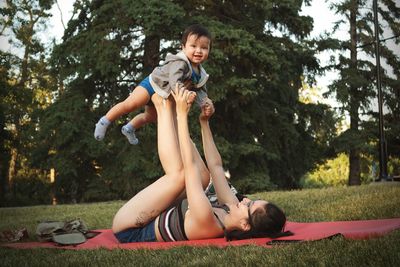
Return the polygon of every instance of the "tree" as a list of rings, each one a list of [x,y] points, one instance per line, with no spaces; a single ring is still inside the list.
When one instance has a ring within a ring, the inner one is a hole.
[[[8,55],[2,52],[3,59],[7,64],[2,71],[2,81],[7,92],[3,99],[2,104],[6,106],[7,113],[3,116],[2,126],[5,126],[7,134],[4,141],[7,147],[4,151],[9,153],[9,163],[7,177],[9,187],[12,188],[14,183],[13,180],[21,173],[25,175],[30,172],[28,159],[34,127],[35,123],[32,116],[36,109],[41,108],[48,99],[46,90],[49,79],[48,73],[45,62],[45,53],[43,45],[36,34],[43,28],[47,18],[50,16],[49,11],[53,1],[49,0],[43,1],[13,0],[7,0],[0,11],[3,16],[4,25],[1,30],[1,34],[10,36],[9,43],[23,53],[21,58],[16,55]]]
[[[171,2],[149,1],[77,1],[74,6],[75,18],[69,21],[61,44],[54,47],[52,59],[53,69],[60,79],[59,83],[64,85],[62,92],[58,91],[58,96],[54,103],[42,116],[39,137],[41,143],[37,145],[35,157],[43,168],[55,167],[57,175],[56,181],[57,197],[62,202],[93,200],[129,197],[161,174],[157,159],[154,125],[142,129],[141,145],[133,148],[126,144],[126,140],[122,138],[119,129],[114,125],[109,128],[105,142],[100,143],[93,138],[93,128],[96,120],[112,106],[126,97],[133,86],[158,63],[158,58],[165,57],[166,51],[171,51],[171,47],[160,49],[160,42],[164,41],[175,40],[179,33],[182,14],[181,8]],[[123,117],[114,124],[120,124],[128,118]]]
[[[0,58],[1,62],[0,66],[0,149],[2,152],[0,155],[0,194],[0,200],[3,204],[5,195],[8,190],[8,164],[10,157],[10,151],[7,142],[10,138],[10,134],[6,126],[7,122],[6,118],[6,114],[8,114],[11,109],[9,105],[6,101],[6,98],[10,91],[12,91],[12,86],[9,82],[10,80],[9,75],[9,71],[11,67],[11,62],[12,55],[0,51],[1,56]]]
[[[368,134],[369,130],[364,123],[362,116],[371,112],[371,103],[375,102],[377,92],[375,76],[370,74],[376,73],[376,69],[371,60],[374,56],[374,45],[370,45],[374,43],[372,1],[346,0],[339,3],[333,1],[330,7],[345,18],[335,24],[334,30],[336,30],[345,22],[349,27],[349,39],[341,42],[341,51],[349,53],[350,57],[346,57],[346,53],[341,53],[339,57],[339,61],[335,68],[340,72],[340,77],[330,87],[330,92],[335,94],[338,100],[343,106],[343,110],[348,113],[350,120],[350,129],[345,132],[337,139],[336,146],[338,151],[347,151],[349,155],[349,185],[359,185],[361,181],[360,178],[360,158],[362,153],[368,152],[368,146],[371,135]],[[399,10],[394,1],[385,1],[380,4],[379,13],[381,17],[381,21],[385,21],[393,32],[398,32],[399,18]],[[385,99],[385,103],[390,103],[393,95],[397,87],[398,82],[395,77],[391,78],[387,74],[383,73],[383,87],[386,88]],[[397,69],[399,62],[399,57],[382,42],[382,56],[390,67]],[[379,28],[381,34],[384,32],[382,23]],[[373,135],[376,139],[377,132]],[[390,105],[395,109],[395,105]]]
[[[212,122],[218,145],[221,149],[225,165],[229,170],[235,185],[244,192],[251,192],[279,187],[288,188],[296,187],[301,176],[314,166],[316,162],[326,156],[327,139],[320,141],[314,131],[319,122],[331,122],[329,108],[323,105],[303,104],[299,102],[299,91],[305,74],[310,78],[320,69],[314,56],[315,48],[306,39],[312,28],[312,18],[299,15],[303,1],[272,1],[268,2],[250,1],[204,1],[200,6],[186,1],[185,10],[192,20],[200,22],[209,27],[215,36],[210,58],[206,65],[212,77],[209,84],[210,94],[216,105],[216,114]],[[331,123],[327,130],[334,128]]]
[[[302,1],[275,1],[267,3],[254,1],[119,1],[77,1],[74,6],[74,15],[64,33],[62,43],[54,47],[51,63],[63,89],[56,91],[57,97],[52,105],[41,114],[35,157],[41,168],[56,167],[58,197],[63,202],[93,200],[129,197],[162,174],[157,155],[155,125],[145,126],[139,133],[141,144],[135,147],[129,146],[121,136],[118,126],[127,118],[122,118],[109,128],[106,138],[101,144],[95,140],[92,133],[95,122],[113,105],[127,96],[129,88],[139,81],[169,52],[177,52],[181,33],[186,26],[195,23],[203,23],[214,35],[210,59],[205,66],[211,77],[208,88],[217,110],[212,122],[219,148],[236,185],[244,192],[283,187],[297,186],[301,176],[310,169],[326,155],[332,130],[332,113],[326,105],[300,103],[298,93],[305,75],[311,78],[320,68],[314,56],[316,48],[306,38],[312,27],[312,18],[299,16]],[[192,136],[197,143],[200,139],[197,120],[198,110],[194,109],[191,115]],[[326,126],[323,132],[317,129],[322,125]]]

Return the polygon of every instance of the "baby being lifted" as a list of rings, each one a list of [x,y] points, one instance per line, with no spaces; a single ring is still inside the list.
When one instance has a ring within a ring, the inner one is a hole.
[[[122,127],[121,131],[127,138],[130,144],[136,145],[139,141],[136,136],[136,130],[146,124],[157,120],[157,114],[154,107],[151,102],[151,96],[155,93],[166,99],[178,83],[180,87],[184,85],[191,90],[196,92],[196,97],[194,101],[201,107],[205,105],[213,105],[212,101],[208,98],[207,94],[206,83],[209,77],[201,64],[207,60],[209,54],[211,42],[211,35],[207,29],[200,25],[196,24],[188,27],[184,32],[182,38],[182,50],[175,55],[168,54],[163,65],[156,67],[150,75],[140,82],[140,83],[124,101],[119,103],[114,106],[97,122],[94,135],[97,140],[103,140],[109,124],[121,116],[145,106],[145,111],[135,116],[132,120]]]

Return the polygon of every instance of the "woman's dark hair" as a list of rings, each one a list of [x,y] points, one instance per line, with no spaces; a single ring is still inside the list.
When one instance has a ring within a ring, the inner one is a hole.
[[[268,237],[275,238],[285,236],[294,235],[289,231],[284,232],[284,227],[286,223],[286,217],[283,211],[273,203],[268,202],[264,206],[257,209],[251,214],[250,213],[249,221],[251,228],[250,230],[245,232],[241,231],[235,231],[228,233],[226,237],[228,240],[237,239],[242,239],[262,237]]]
[[[211,40],[211,35],[209,31],[206,28],[199,24],[195,24],[186,28],[183,34],[182,33],[182,37],[181,41],[182,45],[185,45],[189,36],[192,35],[196,35],[198,39],[199,38],[204,36]]]

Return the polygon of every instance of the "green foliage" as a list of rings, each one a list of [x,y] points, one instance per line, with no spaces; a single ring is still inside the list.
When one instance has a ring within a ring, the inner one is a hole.
[[[29,206],[43,204],[50,204],[52,201],[51,189],[51,185],[46,176],[28,175],[21,176],[17,176],[14,178],[12,190],[4,196],[4,202],[1,203],[0,206]]]
[[[301,183],[303,188],[314,188],[331,187],[342,186],[346,185],[348,181],[349,167],[349,157],[344,153],[339,153],[336,157],[320,164],[316,168],[316,169],[308,173],[301,179]],[[361,160],[361,184],[368,184],[372,182],[378,178],[379,173],[379,167],[377,162],[370,156],[362,155]],[[396,160],[394,159],[391,161],[395,164],[389,164],[394,167],[391,171],[396,168]]]
[[[232,175],[233,182],[240,184],[242,179],[253,179],[259,183],[259,189],[274,183],[282,187],[297,187],[299,177],[314,166],[313,159],[323,157],[324,149],[318,149],[314,144],[317,139],[304,130],[304,125],[296,125],[295,117],[302,117],[304,109],[300,109],[298,101],[298,92],[301,76],[307,68],[310,74],[318,69],[310,47],[300,39],[307,35],[309,29],[308,18],[298,16],[298,2],[289,1],[272,5],[263,5],[254,2],[243,5],[239,3],[213,3],[213,9],[205,10],[205,14],[211,13],[217,19],[204,22],[213,31],[215,38],[211,58],[206,65],[212,77],[210,81],[210,95],[216,105],[216,114],[212,125],[216,135],[224,137],[232,148],[223,153],[223,159],[230,162],[226,166]],[[271,29],[286,31],[289,34],[276,38],[271,31],[264,31],[266,25]],[[306,156],[299,156],[299,147],[307,147]],[[297,37],[301,40],[296,43],[291,39],[290,34]],[[276,12],[286,11],[286,16],[276,16]],[[226,14],[218,14],[216,10],[225,10]],[[301,19],[304,23],[292,23]],[[259,179],[261,172],[265,178]]]
[[[390,157],[388,160],[388,172],[391,177],[397,177],[397,179],[400,175],[400,158],[398,158]]]
[[[304,177],[302,182],[302,186],[306,188],[318,187],[337,186],[342,186],[347,184],[348,175],[349,171],[349,164],[348,157],[345,153],[340,153],[335,159],[329,160],[324,164],[319,165],[316,170],[309,174]]]
[[[45,171],[32,168],[30,154],[35,143],[34,136],[39,118],[35,117],[36,112],[48,106],[50,101],[50,89],[53,85],[53,80],[49,73],[48,65],[44,45],[38,37],[38,33],[43,30],[50,15],[49,10],[54,2],[50,0],[40,1],[24,1],[17,0],[8,2],[0,7],[0,13],[4,16],[0,19],[3,23],[1,33],[3,40],[8,39],[12,51],[19,51],[14,55],[1,51],[1,99],[0,103],[1,107],[0,124],[2,130],[0,146],[2,153],[0,173],[1,181],[1,196],[7,195],[9,202],[20,200],[19,194],[23,196],[27,205],[27,196],[31,195],[34,204],[41,198],[34,197],[28,187],[21,186],[21,182],[31,178],[34,185],[37,177],[32,174],[43,174]],[[16,189],[17,184],[19,189],[23,188],[17,195]],[[48,203],[45,196],[41,201]]]
[[[351,29],[347,40],[339,41],[340,47],[340,54],[337,62],[332,62],[332,66],[339,72],[339,78],[329,86],[330,91],[342,105],[342,109],[350,118],[350,129],[342,133],[334,143],[335,148],[337,152],[345,152],[350,154],[350,169],[349,182],[354,181],[359,182],[362,177],[360,163],[361,154],[368,154],[378,161],[377,148],[379,138],[378,127],[378,113],[373,111],[377,98],[377,86],[376,77],[377,70],[375,62],[375,46],[374,17],[371,1],[363,1],[349,0],[339,2],[330,0],[332,10],[343,16],[343,20],[338,21],[334,28],[334,32],[345,23]],[[398,91],[399,81],[399,70],[400,58],[396,50],[398,46],[398,40],[391,48],[388,41],[380,44],[380,59],[382,63],[380,72],[384,106],[390,111],[385,115],[384,122],[389,156],[399,157],[400,152],[399,141],[399,95]],[[378,1],[378,32],[380,40],[399,33],[400,19],[399,15],[400,9],[395,3],[397,1]],[[375,144],[372,149],[370,144]]]
[[[324,156],[330,136],[332,115],[324,105],[300,105],[298,101],[298,89],[306,70],[311,76],[319,69],[311,48],[304,39],[312,28],[311,18],[299,16],[301,1],[288,1],[269,4],[250,1],[242,2],[212,2],[196,3],[192,1],[120,1],[76,2],[74,8],[75,16],[68,24],[62,43],[53,48],[52,65],[65,86],[53,105],[42,118],[40,127],[42,144],[36,147],[42,156],[36,157],[38,162],[45,162],[46,168],[55,167],[57,171],[57,192],[62,199],[80,201],[120,198],[128,198],[146,185],[162,175],[155,144],[156,134],[154,126],[147,126],[139,132],[140,146],[130,147],[119,132],[119,127],[126,119],[121,117],[107,132],[106,140],[101,144],[93,140],[92,133],[95,122],[113,105],[127,96],[128,90],[144,76],[147,68],[143,53],[149,48],[145,38],[151,36],[172,44],[161,47],[158,56],[162,59],[166,52],[177,52],[181,31],[191,23],[202,23],[213,33],[213,43],[210,58],[205,66],[211,77],[208,85],[210,98],[214,101],[217,111],[211,123],[226,167],[232,175],[233,182],[244,192],[253,192],[261,190],[297,186],[300,177],[314,166]],[[200,140],[195,110],[191,118],[192,134],[198,145]],[[286,33],[281,37],[275,37],[271,30],[279,30]],[[316,135],[318,125],[324,122],[327,127]],[[295,118],[303,118],[298,123]]]
[[[344,153],[339,153],[336,157],[320,164],[316,168],[316,169],[308,173],[301,179],[301,183],[303,188],[314,188],[343,186],[347,184],[348,180],[349,170],[349,157]],[[368,184],[372,182],[378,178],[378,163],[371,157],[365,156],[367,155],[362,155],[360,164],[361,168],[361,184]]]
[[[11,136],[10,132],[6,127],[8,117],[7,115],[11,109],[10,104],[6,100],[7,96],[13,88],[11,84],[8,83],[9,72],[11,65],[10,59],[11,55],[4,53],[0,51],[0,90],[0,149],[3,153],[0,153],[0,162],[3,162],[0,165],[0,201],[3,202],[3,198],[7,191],[8,181],[8,166],[4,163],[9,162],[10,158],[10,148],[7,144],[7,140],[9,140]]]
[[[314,55],[316,51],[335,46],[333,42],[318,43],[306,39],[312,28],[312,18],[299,15],[304,1],[291,0],[267,2],[263,1],[153,1],[108,0],[104,1],[75,1],[72,18],[69,22],[61,43],[52,48],[50,60],[36,61],[37,71],[29,74],[40,81],[23,101],[15,101],[18,97],[11,94],[14,100],[8,102],[21,105],[21,113],[15,112],[14,124],[28,112],[32,122],[17,130],[29,141],[25,146],[14,144],[10,147],[23,147],[30,167],[45,170],[56,168],[55,196],[62,203],[128,198],[163,174],[157,154],[155,125],[148,125],[139,131],[140,145],[134,147],[128,144],[119,129],[129,119],[123,116],[110,126],[104,142],[97,142],[93,137],[93,130],[96,122],[109,108],[127,97],[130,91],[148,72],[154,62],[165,57],[167,52],[175,52],[179,49],[181,32],[189,24],[202,23],[212,31],[213,41],[210,57],[205,66],[211,77],[208,83],[209,95],[214,102],[216,111],[211,123],[226,169],[231,173],[233,183],[238,185],[238,189],[247,193],[278,188],[298,188],[300,178],[331,154],[329,146],[335,133],[335,117],[326,105],[300,103],[299,91],[305,76],[311,80],[321,69]],[[199,128],[196,116],[198,111],[192,111],[190,126],[193,138],[200,148]],[[35,108],[30,105],[31,99],[35,99]],[[51,67],[50,73],[44,63]],[[26,91],[15,90],[15,94]]]
[[[37,165],[45,169],[55,168],[57,176],[56,183],[56,197],[61,202],[78,201],[81,199],[92,179],[96,177],[95,165],[92,163],[100,151],[95,140],[92,138],[92,124],[87,116],[82,116],[82,114],[92,115],[90,109],[84,98],[78,90],[74,92],[68,92],[62,95],[59,100],[46,110],[41,117],[47,124],[42,124],[38,134],[37,139],[41,141],[34,152],[33,157]]]

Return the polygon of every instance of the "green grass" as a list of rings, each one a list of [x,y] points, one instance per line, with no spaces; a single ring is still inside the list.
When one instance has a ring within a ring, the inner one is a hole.
[[[339,237],[331,240],[323,240],[314,242],[279,245],[272,248],[265,248],[254,246],[230,247],[222,248],[207,247],[203,248],[187,247],[180,247],[167,250],[108,250],[104,249],[75,251],[52,249],[40,249],[20,250],[4,248],[0,248],[0,266],[156,266],[310,266],[399,266],[400,258],[400,231],[395,231],[382,237],[365,240],[347,240]],[[400,184],[394,183],[382,183],[378,184],[350,187],[273,192],[264,192],[253,195],[252,197],[266,199],[276,203],[284,209],[290,221],[307,222],[324,221],[378,219],[400,217]],[[62,220],[79,217],[83,219],[91,229],[110,228],[113,216],[123,201],[90,204],[45,206],[41,206],[0,209],[0,230],[21,228],[25,226],[29,230],[31,240],[36,240],[35,229],[38,221],[46,219]]]

